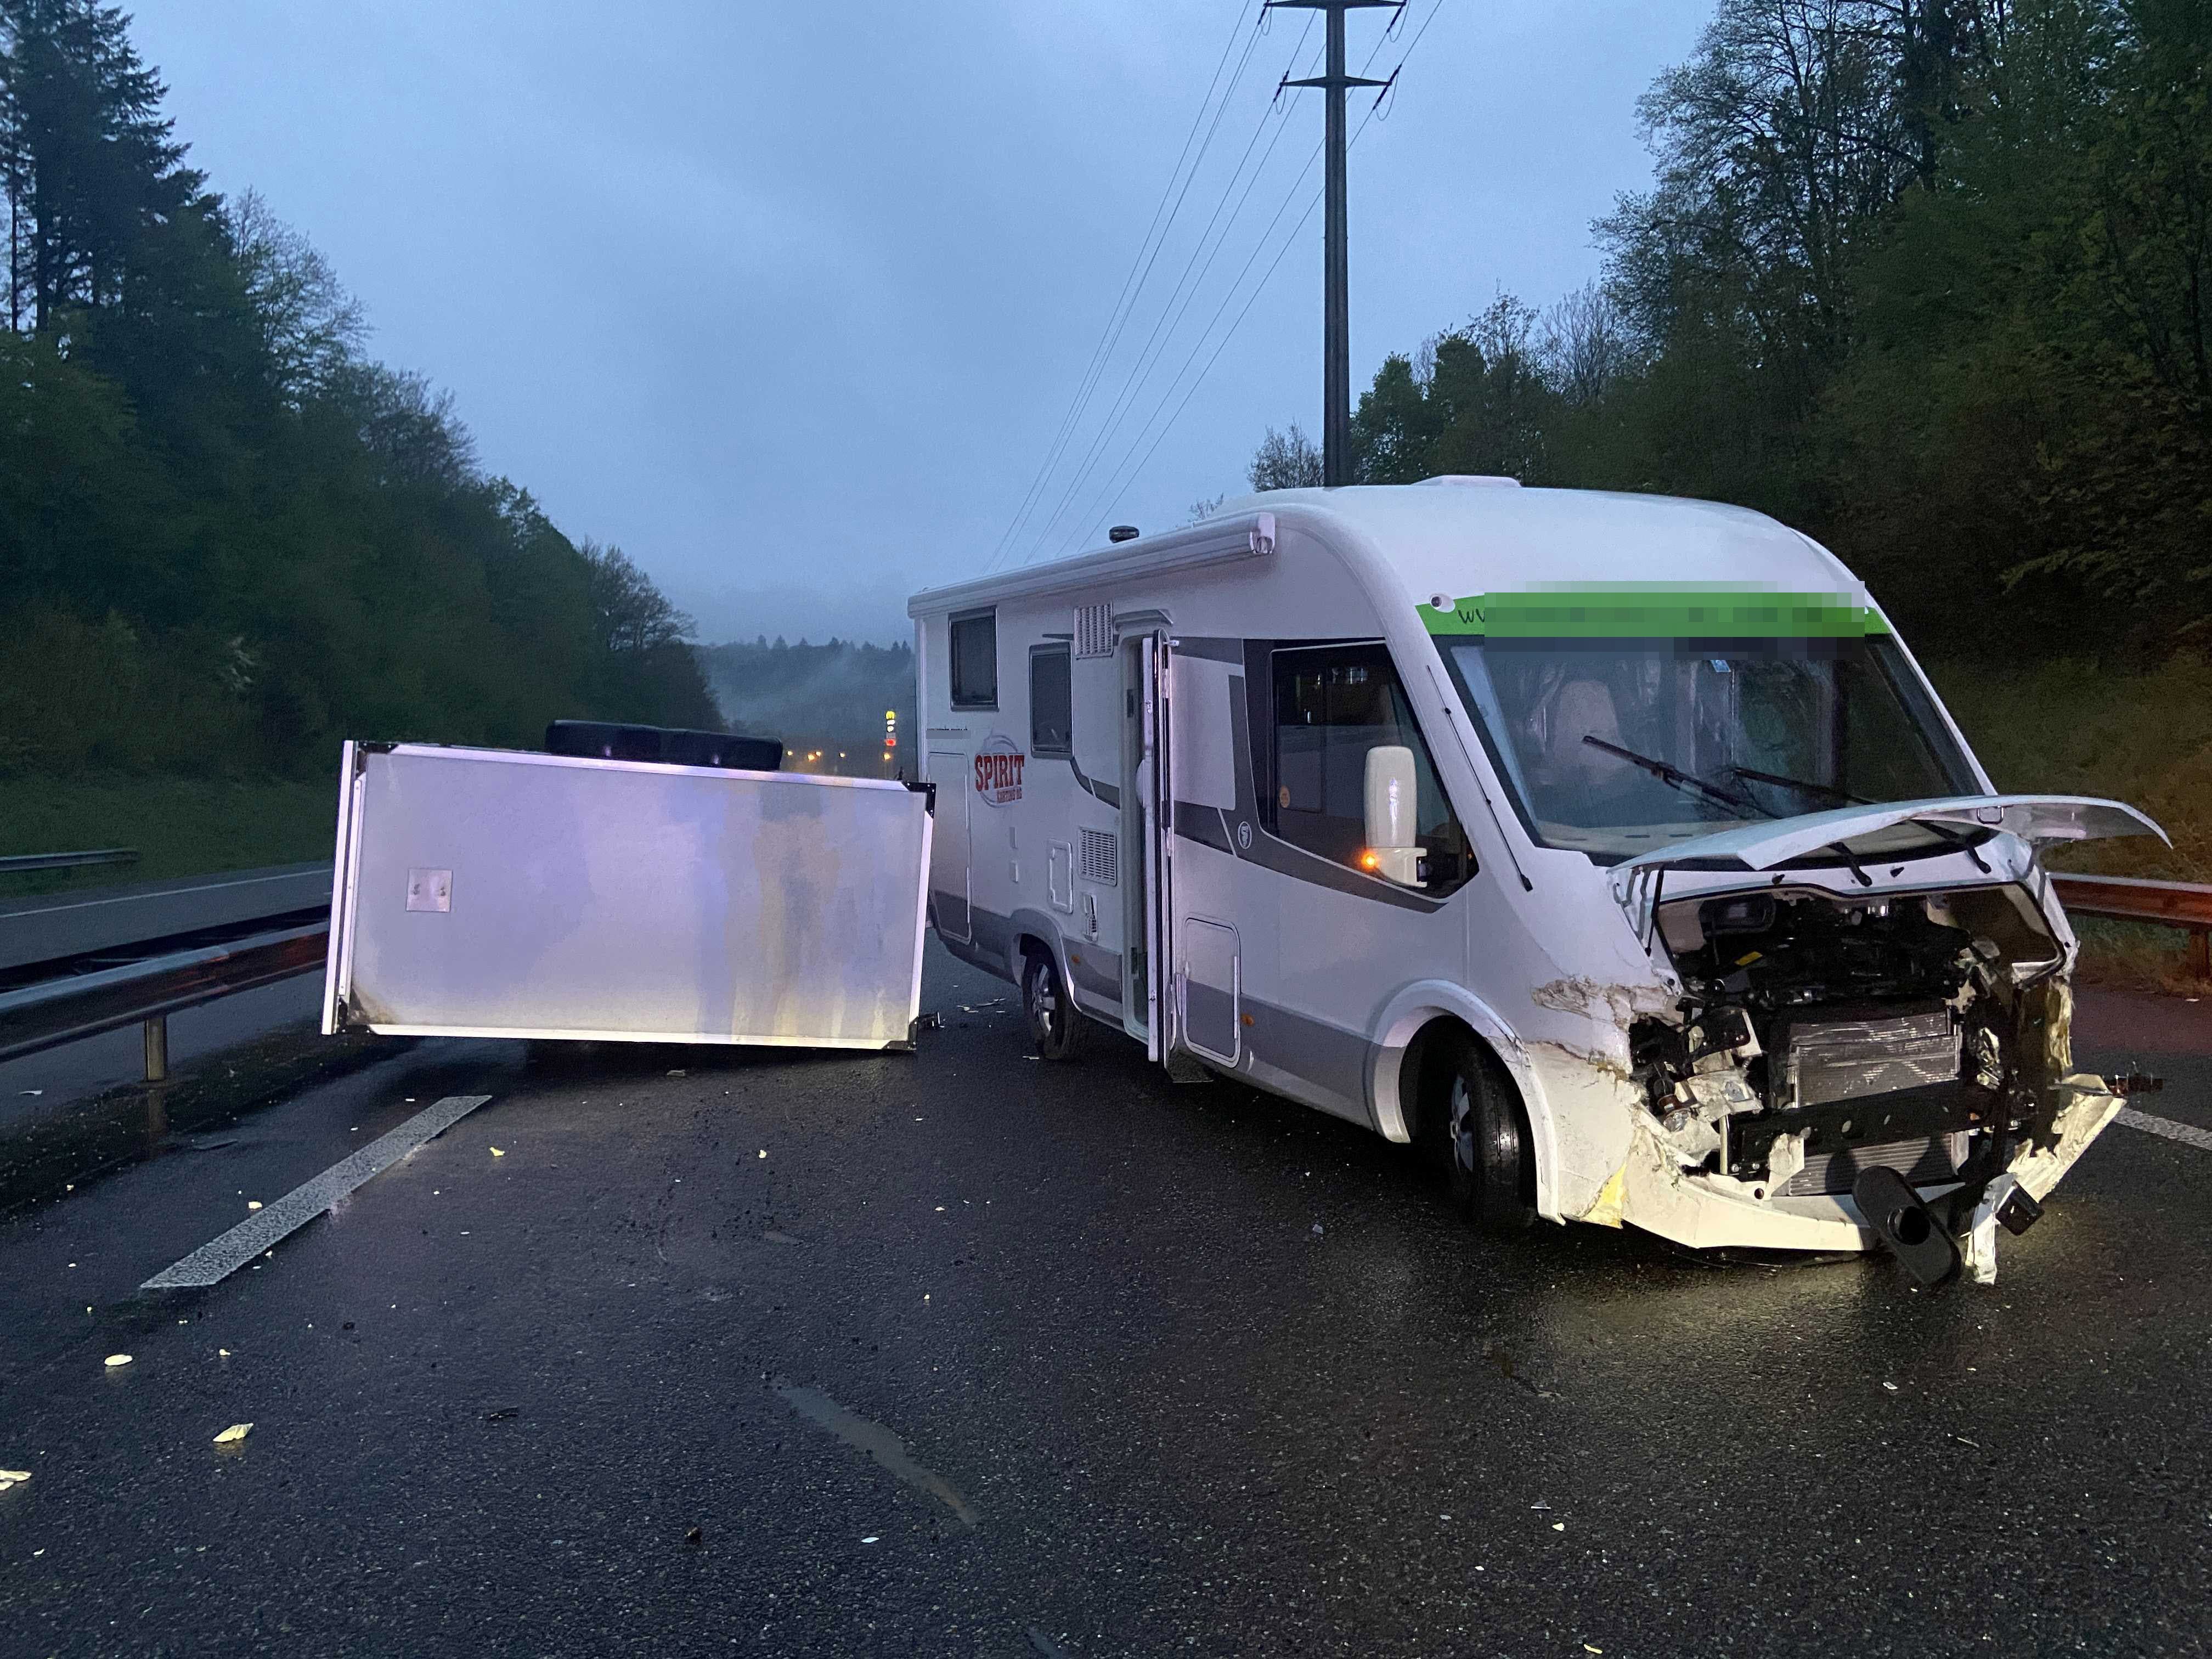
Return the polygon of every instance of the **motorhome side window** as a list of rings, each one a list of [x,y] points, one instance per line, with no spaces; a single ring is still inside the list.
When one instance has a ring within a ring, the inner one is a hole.
[[[1363,645],[1277,648],[1273,654],[1273,799],[1264,803],[1263,819],[1281,840],[1350,867],[1368,870],[1365,797],[1369,752],[1382,746],[1411,750],[1416,781],[1416,825],[1421,856],[1420,887],[1432,895],[1449,892],[1462,884],[1474,871],[1465,834],[1451,810],[1395,671],[1383,646]]]
[[[950,686],[951,704],[957,708],[995,709],[998,702],[996,622],[994,611],[952,618],[950,624]]]
[[[1069,647],[1065,643],[1031,647],[1030,666],[1030,750],[1036,757],[1072,757],[1072,703]]]

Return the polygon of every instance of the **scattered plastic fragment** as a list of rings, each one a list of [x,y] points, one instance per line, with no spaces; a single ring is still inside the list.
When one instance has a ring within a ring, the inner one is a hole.
[[[865,1545],[872,1545],[880,1540],[877,1535],[868,1535],[861,1538],[860,1542]]]
[[[506,1156],[504,1150],[493,1146],[489,1150],[492,1156],[495,1158]]]
[[[1553,1523],[1552,1529],[1562,1532],[1565,1531],[1565,1524],[1562,1522]]]
[[[115,1354],[106,1357],[105,1366],[110,1369],[118,1368],[131,1364],[133,1357],[128,1354]]]
[[[1886,1391],[1893,1392],[1898,1392],[1898,1385],[1891,1382],[1884,1381],[1881,1385]]]
[[[757,1155],[759,1159],[765,1159],[768,1154],[765,1149],[761,1149]]]
[[[670,1077],[678,1078],[685,1077],[688,1073],[685,1069],[672,1069],[665,1074]]]
[[[1584,1651],[1595,1655],[1601,1655],[1604,1650],[1601,1648],[1586,1643],[1583,1644]]]
[[[1317,1237],[1324,1236],[1324,1228],[1322,1224],[1317,1223],[1312,1224],[1310,1231],[1312,1235]]]
[[[219,1357],[229,1357],[232,1352],[226,1347],[220,1347],[218,1351]]]
[[[42,1096],[44,1091],[41,1088],[40,1089],[27,1090],[20,1091],[22,1096],[33,1097]]]
[[[1549,1511],[1552,1507],[1547,1501],[1539,1499],[1530,1506],[1534,1511]]]
[[[247,1206],[249,1211],[258,1211],[264,1206],[260,1200],[249,1200]]]
[[[702,1545],[703,1537],[702,1528],[698,1525],[694,1525],[688,1528],[684,1535],[684,1543],[688,1546],[696,1547]],[[672,1073],[672,1075],[681,1075],[681,1073]]]
[[[16,1485],[27,1482],[31,1479],[31,1472],[0,1469],[0,1492],[3,1492]]]
[[[253,1426],[251,1422],[231,1425],[214,1437],[214,1443],[219,1446],[240,1443],[245,1440]]]

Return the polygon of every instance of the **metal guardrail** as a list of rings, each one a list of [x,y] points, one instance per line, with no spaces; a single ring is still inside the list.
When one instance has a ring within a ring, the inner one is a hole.
[[[68,869],[103,865],[134,863],[141,857],[138,850],[131,848],[112,848],[82,852],[0,856],[0,874]]]
[[[2190,930],[2188,961],[2191,971],[2198,977],[2212,978],[2212,886],[2151,879],[2052,872],[2052,884],[2063,905],[2071,913],[2178,927]]]
[[[222,930],[234,936],[149,942],[145,956],[117,962],[114,952],[39,965],[36,979],[0,992],[0,1061],[22,1057],[134,1024],[143,1024],[147,1080],[163,1081],[168,1077],[167,1017],[172,1013],[324,968],[328,937],[328,915],[294,913]]]

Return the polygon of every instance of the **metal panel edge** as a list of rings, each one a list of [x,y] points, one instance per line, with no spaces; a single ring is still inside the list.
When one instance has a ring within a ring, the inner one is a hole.
[[[342,745],[341,768],[334,837],[334,861],[320,1033],[325,1036],[337,1035],[337,1009],[347,988],[346,958],[349,944],[354,884],[352,852],[356,843],[357,798],[356,766],[356,744],[346,739]]]
[[[749,780],[757,781],[880,791],[905,788],[900,781],[837,776],[778,771],[766,772],[730,768],[689,767],[660,763],[614,760],[599,757],[558,756],[533,751],[434,744],[396,744],[384,752],[410,757],[459,760],[494,760],[507,763],[657,775],[673,774]]]
[[[647,1032],[580,1029],[500,1028],[366,1023],[356,1028],[386,1036],[449,1037],[525,1041],[543,1040],[732,1047],[764,1047],[878,1052],[902,1048],[908,1045],[905,1037],[872,1038]]]
[[[929,796],[919,796],[924,802],[919,886],[915,919],[915,945],[908,1015],[909,1032],[920,1017],[924,963],[927,933],[927,919],[933,842],[934,814],[928,807]]]

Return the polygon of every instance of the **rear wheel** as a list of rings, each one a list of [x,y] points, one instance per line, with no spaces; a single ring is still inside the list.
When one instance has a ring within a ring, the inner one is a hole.
[[[1506,1234],[1526,1230],[1535,1218],[1533,1149],[1515,1093],[1495,1064],[1474,1043],[1463,1045],[1445,1071],[1442,1117],[1445,1176],[1451,1197],[1484,1231]]]
[[[1085,1018],[1072,1005],[1055,963],[1048,949],[1035,946],[1026,954],[1024,974],[1023,1004],[1030,1035],[1041,1056],[1048,1060],[1066,1060],[1075,1058],[1082,1048]]]

